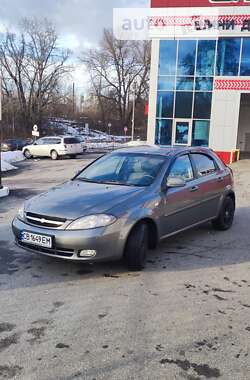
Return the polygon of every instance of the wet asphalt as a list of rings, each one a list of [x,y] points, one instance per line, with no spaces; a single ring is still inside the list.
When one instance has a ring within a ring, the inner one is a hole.
[[[233,165],[237,196],[237,211],[234,225],[229,232],[215,232],[209,224],[164,241],[148,257],[146,269],[142,272],[129,273],[121,263],[109,263],[94,265],[76,264],[30,254],[14,246],[11,230],[11,221],[24,200],[72,177],[76,171],[94,159],[97,155],[91,154],[73,160],[67,159],[54,162],[47,159],[26,161],[18,164],[19,170],[4,175],[3,182],[11,188],[10,198],[0,199],[0,379],[43,380],[99,379],[130,380],[182,379],[193,380],[212,379],[231,380],[250,380],[250,160],[245,160]]]

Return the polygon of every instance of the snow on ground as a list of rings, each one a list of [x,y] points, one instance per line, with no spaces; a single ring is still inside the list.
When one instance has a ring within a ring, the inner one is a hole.
[[[104,150],[112,149],[110,150],[115,149],[123,146],[123,144],[121,144],[114,142],[85,142],[85,144],[87,148],[88,152],[90,150],[99,150],[106,149]]]
[[[2,172],[4,172],[12,170],[17,169],[16,167],[4,161],[3,162],[2,160],[1,165]]]
[[[92,129],[88,127],[83,127],[83,122],[76,121],[72,120],[68,120],[63,118],[50,118],[49,123],[50,128],[55,132],[61,130],[63,134],[75,136],[79,135],[84,138],[89,142],[110,142],[111,140],[117,142],[127,142],[130,137],[128,136],[120,136],[110,135],[106,132],[95,129]]]
[[[78,135],[78,131],[74,128],[70,126],[68,126],[67,129],[67,133],[74,136],[77,135]]]
[[[19,162],[24,160],[24,157],[21,151],[12,151],[8,152],[2,152],[1,155],[1,162],[2,172],[16,169],[17,168],[13,165],[12,164],[16,162]]]

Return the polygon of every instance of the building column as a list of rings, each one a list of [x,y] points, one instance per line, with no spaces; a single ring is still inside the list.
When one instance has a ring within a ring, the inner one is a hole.
[[[158,39],[153,39],[152,42],[151,61],[150,82],[149,105],[148,123],[147,136],[147,141],[150,145],[155,143],[155,136],[156,118],[157,96],[158,76],[159,56],[159,52],[160,40]]]
[[[237,143],[238,126],[239,122],[240,100],[240,92],[236,91],[216,91],[216,89],[213,93],[211,120],[210,130],[209,147],[216,151],[226,151],[230,152],[236,149]]]

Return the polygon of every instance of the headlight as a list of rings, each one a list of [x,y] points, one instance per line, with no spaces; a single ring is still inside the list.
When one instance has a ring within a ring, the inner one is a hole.
[[[23,205],[18,211],[18,215],[17,215],[20,220],[24,220],[25,218],[25,210]]]
[[[110,215],[102,214],[98,214],[100,215],[91,215],[84,217],[78,219],[72,222],[67,228],[69,230],[80,230],[93,229],[95,228],[108,226],[116,221],[116,219],[114,216]]]

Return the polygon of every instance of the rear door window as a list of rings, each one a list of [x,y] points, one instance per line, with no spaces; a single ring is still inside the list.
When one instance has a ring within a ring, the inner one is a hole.
[[[64,138],[64,144],[69,145],[76,144],[80,144],[79,140],[75,138]]]
[[[51,138],[50,140],[49,138],[49,143],[47,144],[55,145],[56,144],[60,144],[61,143],[61,139],[59,138]]]
[[[192,155],[191,155],[198,173],[199,177],[201,177],[209,175],[216,172],[217,171],[217,167],[215,162],[214,162],[213,158],[204,154],[192,153]]]

